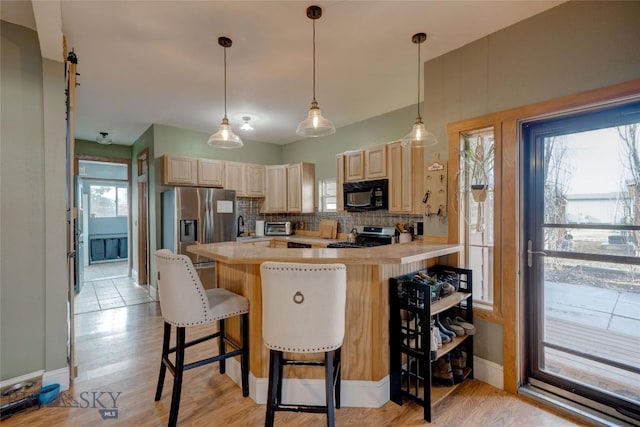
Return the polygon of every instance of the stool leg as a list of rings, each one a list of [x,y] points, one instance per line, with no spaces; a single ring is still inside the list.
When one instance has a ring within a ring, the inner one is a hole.
[[[164,362],[165,357],[168,357],[170,343],[171,327],[170,323],[164,322],[164,330],[163,341],[162,354],[159,374],[155,397],[155,401],[160,401],[166,372],[166,366]]]
[[[334,376],[333,381],[335,392],[335,406],[338,410],[341,404],[341,347],[336,349],[334,353],[335,360],[334,361]]]
[[[176,346],[176,353],[175,372],[173,390],[170,410],[169,423],[168,422],[169,427],[174,427],[177,423],[181,392],[181,385],[183,376],[184,366],[185,336],[185,327],[177,327]]]
[[[283,367],[284,365],[282,361],[284,357],[284,352],[278,352],[278,362],[277,367],[278,365],[277,378],[277,383],[276,402],[278,405],[282,404],[282,394],[283,372]]]
[[[219,329],[219,354],[222,355],[226,352],[226,348],[224,339],[225,337],[225,319],[221,319],[218,321]],[[219,362],[219,370],[221,374],[225,374],[226,368],[225,359],[221,359]]]
[[[249,317],[247,312],[241,316],[242,344],[241,366],[242,388],[243,397],[247,397],[249,394],[249,385],[248,381],[249,371]]]
[[[327,411],[327,426],[332,427],[335,425],[334,408],[334,384],[333,380],[334,376],[334,358],[333,351],[328,351],[330,352],[325,352],[325,391]]]
[[[278,376],[280,362],[281,352],[274,350],[270,350],[268,390],[268,394],[266,406],[267,410],[265,420],[265,427],[273,427],[274,423],[275,409],[276,404],[281,403],[276,401],[278,384],[281,379]]]

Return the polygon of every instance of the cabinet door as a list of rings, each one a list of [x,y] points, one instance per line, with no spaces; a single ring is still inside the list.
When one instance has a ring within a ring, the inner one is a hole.
[[[263,212],[287,212],[287,165],[274,165],[272,166],[265,166],[265,185],[266,189],[265,194],[265,200],[263,206]]]
[[[250,197],[265,197],[265,167],[262,165],[249,164],[245,164],[244,167],[245,178],[244,176],[245,184],[245,194]]]
[[[291,164],[287,166],[287,208],[288,212],[296,212],[298,213],[302,211],[302,166],[299,162],[298,164]]]
[[[215,187],[223,187],[224,181],[224,162],[220,160],[208,159],[197,159],[198,178],[197,182],[199,186]]]
[[[365,179],[379,179],[387,177],[386,162],[386,146],[382,146],[370,147],[365,150],[365,159],[364,163],[365,167]]]
[[[197,171],[198,167],[197,163],[197,159],[191,158],[171,156],[164,156],[164,164],[163,185],[197,185]]]
[[[336,157],[336,212],[344,212],[344,197],[343,186],[345,174],[345,156],[342,154],[338,154]]]
[[[403,182],[403,150],[400,142],[395,142],[387,145],[388,153],[388,175],[389,181],[388,190],[389,204],[388,208],[389,212],[403,212],[403,194],[405,190],[402,188]]]
[[[348,152],[344,153],[345,159],[345,181],[348,182],[355,181],[359,181],[363,180],[365,176],[364,171],[364,152],[362,150],[358,151]]]
[[[234,190],[237,192],[236,196],[242,196],[246,195],[245,187],[244,174],[244,163],[225,161],[224,170],[224,188],[227,189]]]

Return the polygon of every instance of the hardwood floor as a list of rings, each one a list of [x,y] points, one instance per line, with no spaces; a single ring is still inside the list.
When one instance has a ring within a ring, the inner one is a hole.
[[[2,421],[2,427],[30,425],[35,427],[66,426],[166,426],[169,411],[172,377],[167,375],[162,399],[158,403],[153,401],[159,365],[162,336],[162,322],[158,302],[76,315],[77,352],[79,375],[72,389],[65,393],[55,402],[29,412],[24,412]],[[461,427],[466,426],[525,426],[548,427],[582,426],[586,424],[562,416],[531,401],[509,394],[476,380],[471,380],[434,408],[433,426]],[[240,388],[224,375],[218,374],[217,364],[198,368],[185,372],[178,425],[191,426],[264,426],[265,407],[248,398],[242,398]],[[336,411],[336,426],[370,426],[379,427],[424,425],[421,407],[409,401],[401,406],[389,402],[381,408],[342,408]],[[294,427],[325,426],[325,416],[314,414],[276,413],[276,425]],[[197,358],[202,351],[195,347],[186,360]],[[105,416],[116,414],[108,410],[117,409],[116,419],[103,419],[100,409]],[[195,336],[201,330],[186,337]]]

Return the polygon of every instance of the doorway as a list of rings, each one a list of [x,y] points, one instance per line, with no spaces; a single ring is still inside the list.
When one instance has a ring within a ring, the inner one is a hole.
[[[523,175],[524,187],[524,244],[526,249],[525,302],[528,345],[526,369],[529,384],[634,424],[640,424],[640,255],[639,249],[640,239],[640,103],[636,101],[573,114],[533,121],[523,125],[524,149]]]

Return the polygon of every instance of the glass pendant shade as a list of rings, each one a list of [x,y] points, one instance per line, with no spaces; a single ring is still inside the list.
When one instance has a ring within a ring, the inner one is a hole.
[[[419,116],[416,120],[410,133],[407,134],[402,140],[402,145],[405,146],[411,145],[413,147],[426,147],[436,145],[438,142],[436,136],[431,132],[425,129],[425,127],[420,117]]]
[[[329,135],[335,133],[336,129],[332,122],[322,116],[320,108],[319,109],[318,104],[315,100],[311,102],[311,107],[308,114],[308,117],[299,124],[296,131],[297,135],[305,137],[317,137]]]
[[[230,125],[229,126],[228,118],[224,117],[219,128],[217,132],[211,135],[207,143],[211,146],[221,148],[239,148],[243,147],[243,143],[240,137],[234,133]]]

